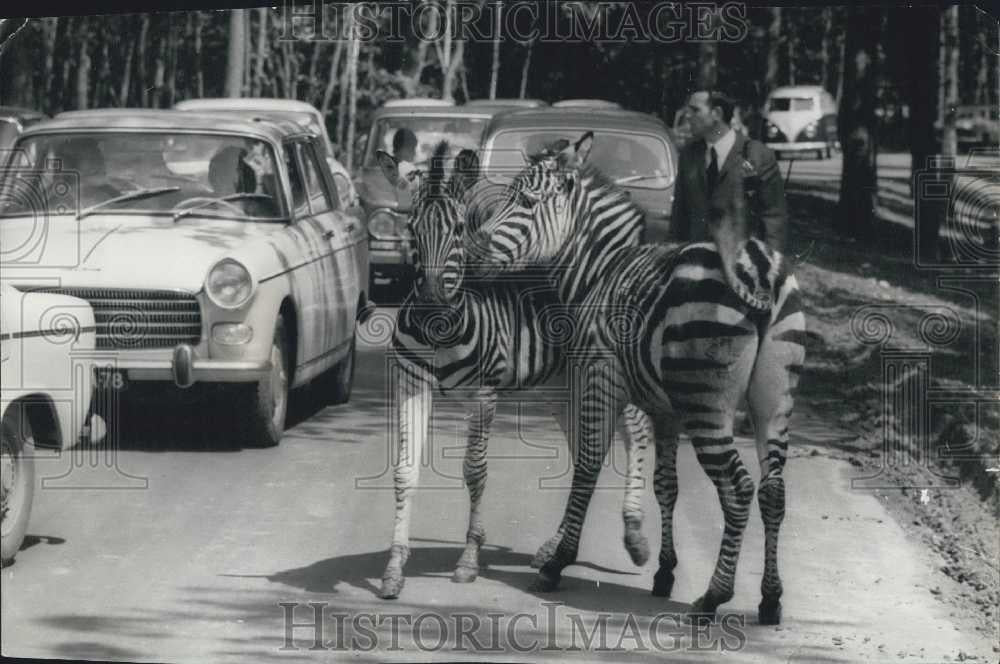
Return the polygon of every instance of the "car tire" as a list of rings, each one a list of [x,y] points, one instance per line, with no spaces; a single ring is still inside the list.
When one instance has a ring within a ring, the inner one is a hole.
[[[279,317],[275,327],[270,354],[271,370],[268,376],[253,384],[238,386],[234,413],[240,424],[236,429],[241,432],[242,443],[247,447],[260,448],[272,447],[278,445],[282,437],[288,410],[290,392],[288,375],[289,359],[288,346],[283,319]]]
[[[324,403],[339,405],[349,402],[352,390],[356,363],[355,359],[356,351],[356,337],[352,336],[349,349],[346,356],[329,370],[321,383],[323,398]]]
[[[35,482],[32,435],[27,419],[13,418],[3,422],[2,429],[2,508],[2,514],[0,544],[0,565],[6,566],[12,563],[25,538],[32,505]]]

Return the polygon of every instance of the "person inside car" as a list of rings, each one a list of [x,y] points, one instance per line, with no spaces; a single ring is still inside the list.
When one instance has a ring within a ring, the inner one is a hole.
[[[208,180],[214,194],[218,197],[229,197],[238,194],[253,194],[272,197],[270,201],[263,198],[254,199],[248,195],[243,202],[246,210],[251,214],[258,216],[272,216],[275,208],[273,172],[270,162],[264,155],[235,146],[227,146],[218,151],[210,160],[208,172]]]

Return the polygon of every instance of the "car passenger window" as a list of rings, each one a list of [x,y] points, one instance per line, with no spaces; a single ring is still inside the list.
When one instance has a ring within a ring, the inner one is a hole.
[[[313,215],[324,212],[335,208],[322,178],[320,168],[316,161],[315,151],[312,146],[306,143],[299,143],[298,147],[301,160],[304,170],[306,189]]]
[[[309,215],[308,200],[302,176],[295,153],[294,146],[286,144],[284,150],[286,165],[288,169],[292,200],[292,208],[295,216]]]

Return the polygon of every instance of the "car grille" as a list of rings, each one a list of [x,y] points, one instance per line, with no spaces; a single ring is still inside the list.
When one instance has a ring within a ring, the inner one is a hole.
[[[162,290],[146,290],[66,287],[62,288],[38,288],[31,291],[73,296],[87,301],[95,311],[97,349],[142,349],[171,348],[181,343],[197,344],[201,336],[201,314],[198,301],[193,294]]]

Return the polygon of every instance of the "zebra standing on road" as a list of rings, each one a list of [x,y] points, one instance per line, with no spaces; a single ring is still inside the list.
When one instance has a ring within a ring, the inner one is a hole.
[[[562,569],[576,561],[580,533],[600,465],[610,443],[609,433],[624,402],[633,402],[652,416],[658,457],[655,487],[665,525],[653,594],[670,595],[676,563],[670,520],[676,496],[676,435],[670,421],[675,417],[692,441],[699,462],[716,487],[726,522],[719,555],[708,589],[692,606],[693,618],[707,618],[732,597],[736,566],[755,486],[733,443],[734,411],[746,394],[754,421],[761,476],[758,499],[765,528],[765,562],[759,618],[766,625],[780,622],[782,589],[777,566],[778,530],[784,515],[784,469],[793,391],[804,360],[804,321],[795,278],[782,267],[781,256],[756,239],[748,239],[741,192],[729,209],[714,211],[715,242],[676,246],[641,245],[642,214],[621,189],[584,162],[594,138],[588,131],[571,150],[568,141],[531,162],[512,183],[487,224],[469,238],[470,266],[486,275],[531,265],[548,265],[562,302],[578,315],[573,349],[583,353],[585,383],[579,396],[583,421],[572,490],[566,509],[564,535],[553,556],[542,566],[534,588],[545,591],[557,588]],[[633,311],[628,331],[607,313]]]
[[[467,392],[478,405],[471,413],[463,471],[470,498],[470,514],[465,547],[451,579],[457,582],[473,582],[479,574],[479,551],[486,538],[480,511],[486,480],[486,448],[499,390],[524,388],[544,382],[564,366],[565,316],[553,290],[545,284],[464,285],[462,242],[466,217],[465,193],[478,171],[478,160],[471,151],[463,151],[456,157],[453,177],[445,181],[443,164],[449,147],[443,142],[435,149],[428,174],[420,177],[409,222],[416,250],[416,276],[414,288],[399,310],[391,342],[399,419],[399,445],[394,471],[396,499],[395,523],[389,560],[383,576],[380,597],[387,599],[397,598],[404,584],[404,567],[409,555],[409,532],[413,493],[417,486],[420,459],[429,430],[433,388],[436,384],[443,392]],[[629,462],[623,511],[626,547],[636,565],[644,564],[650,552],[642,532],[641,490],[643,479],[643,463],[651,429],[643,412],[629,406],[623,433]],[[396,187],[411,188],[411,183],[400,178],[397,159],[382,151],[376,155],[387,179]],[[559,533],[549,542],[558,542]]]

